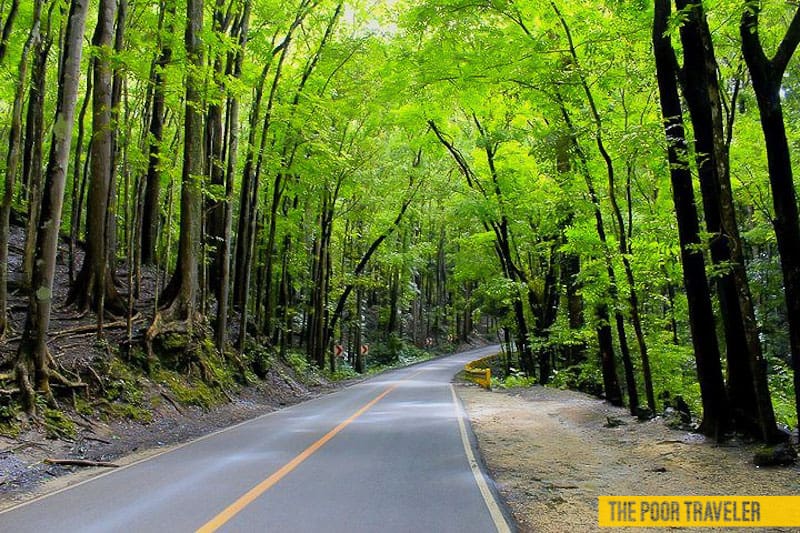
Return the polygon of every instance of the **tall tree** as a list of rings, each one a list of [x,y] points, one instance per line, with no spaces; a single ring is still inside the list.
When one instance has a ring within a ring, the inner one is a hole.
[[[42,0],[36,0],[34,4],[33,20],[29,34],[23,48],[19,64],[19,75],[16,84],[9,135],[9,146],[6,158],[6,176],[2,202],[0,206],[0,338],[6,337],[10,326],[8,320],[8,260],[10,220],[15,182],[20,160],[22,129],[22,111],[24,104],[24,95],[31,50],[40,38],[40,25]],[[9,21],[7,17],[7,26]]]
[[[116,0],[101,0],[98,10],[98,20],[92,42],[98,52],[93,62],[92,137],[90,156],[91,160],[91,170],[86,217],[87,243],[83,265],[68,295],[67,304],[77,304],[79,309],[91,309],[97,311],[100,323],[105,310],[122,317],[127,311],[127,306],[117,291],[113,278],[113,269],[109,269],[108,226],[109,199],[111,188],[113,153],[112,108],[112,73],[111,56],[113,52],[114,28],[117,4]]]
[[[176,0],[166,0],[160,4],[158,41],[158,55],[153,67],[152,79],[153,89],[152,108],[150,112],[148,168],[144,188],[144,200],[141,226],[141,262],[147,264],[156,263],[157,245],[160,225],[161,209],[160,199],[161,193],[162,157],[162,148],[166,107],[166,70],[172,60],[173,49],[170,40],[174,31],[174,20],[176,13]]]
[[[255,90],[255,96],[250,112],[248,141],[240,189],[240,207],[235,256],[234,290],[233,301],[241,311],[239,338],[237,344],[240,351],[244,349],[249,318],[250,284],[256,241],[261,167],[266,150],[269,128],[272,121],[273,111],[284,65],[289,55],[290,47],[294,34],[314,7],[318,4],[318,0],[302,0],[297,8],[292,22],[287,29],[284,38],[278,45],[274,46],[277,35],[273,36],[271,52],[263,68]],[[264,87],[273,59],[277,56],[278,60],[273,73],[264,114],[260,140],[256,143],[261,115]]]
[[[59,92],[47,168],[40,221],[36,237],[36,259],[34,263],[32,292],[30,297],[23,335],[17,352],[16,375],[26,411],[31,414],[36,412],[35,391],[41,392],[50,403],[55,403],[50,386],[50,375],[58,375],[51,366],[51,358],[46,342],[52,303],[53,285],[67,167],[70,153],[74,114],[80,77],[80,65],[82,53],[82,43],[89,0],[72,0],[70,7],[61,56],[62,67],[59,78]]]
[[[594,137],[596,146],[605,164],[608,183],[608,193],[613,215],[618,231],[619,250],[629,287],[629,307],[642,362],[643,373],[648,407],[654,414],[656,407],[648,352],[639,311],[639,300],[634,278],[633,270],[630,263],[625,224],[616,195],[616,170],[611,156],[604,141],[603,123],[595,98],[582,69],[569,25],[555,3],[550,2],[563,28],[568,42],[570,58],[577,70],[580,84],[589,106],[594,125]],[[638,395],[631,356],[629,352],[627,337],[621,312],[617,309],[615,316],[619,341],[625,370],[630,409],[632,413],[636,413],[638,406]],[[598,231],[606,248],[602,218],[586,164],[584,163],[590,194],[596,204]],[[606,260],[613,300],[617,298],[618,289],[614,270],[611,262]],[[606,257],[609,258],[609,251],[606,249]]]
[[[684,285],[688,299],[690,324],[703,406],[702,432],[717,439],[722,439],[730,424],[727,396],[723,381],[719,349],[703,254],[698,249],[702,242],[699,233],[698,216],[687,158],[688,150],[678,89],[678,73],[677,62],[668,31],[671,8],[669,0],[655,0],[654,22],[652,35],[660,100],[666,138],[674,205],[680,240]]]
[[[797,197],[793,180],[792,165],[781,100],[781,89],[785,73],[790,60],[800,42],[800,6],[796,10],[789,26],[773,57],[769,59],[762,45],[759,32],[760,1],[746,1],[740,27],[743,54],[749,70],[758,105],[767,154],[768,167],[775,217],[772,221],[777,241],[783,274],[792,364],[794,371],[795,409],[800,418],[800,218],[798,214]]]
[[[172,327],[172,322],[183,324],[190,333],[201,318],[199,304],[199,256],[201,232],[202,183],[204,172],[203,143],[203,86],[204,46],[201,39],[203,31],[203,0],[188,0],[186,14],[185,45],[189,67],[186,79],[183,166],[181,182],[180,223],[177,263],[170,281],[160,296],[160,308],[147,332],[147,339],[151,340],[165,329]]]
[[[485,200],[495,199],[500,207],[499,217],[488,217],[480,222],[487,231],[494,234],[494,247],[504,276],[513,283],[521,282],[527,286],[527,277],[524,271],[518,267],[513,256],[509,226],[508,216],[502,206],[504,202],[494,163],[497,146],[493,144],[483,135],[484,148],[491,175],[491,190],[484,186],[464,156],[444,134],[432,119],[427,122],[441,144],[445,147],[456,163],[470,188],[478,191]],[[512,306],[516,323],[517,343],[521,356],[521,365],[523,370],[530,374],[534,373],[533,355],[530,344],[528,324],[519,290],[515,288],[512,297]],[[473,114],[474,121],[478,123],[477,117]]]
[[[22,196],[28,203],[25,246],[23,260],[24,284],[30,287],[32,283],[37,234],[36,229],[39,225],[42,197],[42,173],[44,137],[44,121],[48,57],[53,41],[51,33],[51,21],[55,3],[50,3],[41,38],[36,43],[32,68],[23,145],[23,157]]]
[[[767,441],[777,438],[777,428],[766,377],[766,362],[763,357],[744,261],[743,244],[739,232],[730,183],[728,149],[723,123],[722,97],[718,80],[718,68],[711,34],[702,3],[691,3],[686,0],[678,0],[675,5],[686,15],[680,31],[684,60],[680,81],[691,117],[694,139],[694,151],[701,188],[706,226],[712,237],[710,245],[711,259],[721,270],[716,285],[726,343],[729,400],[734,421],[740,429],[759,436]]]
[[[222,218],[223,227],[221,253],[219,255],[219,283],[217,298],[216,343],[219,350],[223,350],[227,337],[228,304],[231,284],[231,253],[234,176],[237,170],[237,162],[239,146],[239,119],[240,99],[237,93],[229,96],[227,100],[228,118],[228,160],[226,170],[224,212]],[[238,36],[238,48],[229,59],[232,64],[232,76],[237,79],[241,78],[245,51],[247,44],[252,0],[245,0],[237,27],[236,32]]]

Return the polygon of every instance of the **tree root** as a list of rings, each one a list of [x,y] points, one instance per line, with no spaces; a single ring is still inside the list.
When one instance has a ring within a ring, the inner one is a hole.
[[[97,467],[103,467],[118,468],[120,465],[114,463],[102,461],[83,460],[73,459],[62,459],[48,458],[43,461],[48,464],[67,466]]]
[[[95,333],[97,330],[97,324],[88,324],[62,330],[54,333],[50,336],[51,340],[69,335],[83,333]],[[121,328],[126,327],[128,323],[127,320],[119,320],[112,322],[103,324],[103,329]],[[140,314],[136,314],[131,321],[135,322],[140,318]]]
[[[15,366],[15,376],[26,414],[30,417],[36,416],[36,404],[35,402],[36,394],[30,379],[29,369],[23,360],[18,360]]]
[[[181,407],[179,405],[176,400],[175,400],[169,395],[165,392],[161,391],[161,396],[165,399],[174,407],[176,411],[182,415],[185,415],[185,413]]]
[[[49,371],[49,375],[51,379],[55,379],[57,383],[67,388],[86,388],[88,391],[88,384],[84,383],[81,381],[72,381],[65,377],[58,369],[65,370],[54,359],[49,349],[47,351],[47,356],[50,368]]]
[[[85,324],[55,332],[50,335],[50,340],[54,340],[60,338],[72,335],[77,335],[89,333],[94,334],[97,330],[97,324]],[[103,325],[103,329],[112,329],[127,327],[128,324],[127,319],[106,323]],[[5,339],[9,342],[16,342],[21,340],[23,336],[16,336]],[[141,318],[141,314],[137,313],[132,319],[132,322],[138,322]]]
[[[106,390],[103,382],[101,378],[91,365],[87,365],[86,367],[90,371],[92,375],[95,379],[96,380],[101,391],[104,395],[106,394]]]
[[[183,317],[177,302],[173,302],[170,306],[158,311],[154,317],[153,321],[146,331],[144,337],[144,342],[148,358],[148,362],[155,362],[157,359],[153,349],[153,342],[157,337],[169,334],[180,334],[192,338],[198,329],[203,327],[204,323],[202,315],[198,314],[191,314],[187,317]],[[201,371],[205,373],[209,370],[202,367]]]
[[[0,342],[5,341],[10,333],[15,333],[14,328],[7,317],[2,323],[2,327],[0,327]]]
[[[72,381],[67,378],[57,371],[51,368],[50,373],[50,378],[56,381],[55,385],[59,385],[69,389],[83,388],[88,389],[89,384],[79,381]]]

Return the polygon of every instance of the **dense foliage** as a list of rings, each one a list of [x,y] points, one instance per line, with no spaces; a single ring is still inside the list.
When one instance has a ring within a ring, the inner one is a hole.
[[[212,327],[218,350],[240,367],[256,366],[262,345],[284,355],[302,349],[317,366],[346,365],[363,372],[369,359],[389,364],[410,347],[465,342],[475,331],[496,336],[518,351],[511,366],[543,383],[582,387],[643,415],[660,410],[677,394],[706,415],[702,430],[717,437],[734,428],[773,441],[775,422],[796,425],[796,375],[800,331],[791,296],[800,284],[792,238],[800,233],[791,168],[797,165],[800,80],[792,56],[800,38],[800,9],[791,3],[764,0],[531,2],[508,0],[399,0],[383,2],[324,0],[162,0],[156,3],[133,0],[6,0],[0,7],[0,109],[6,126],[0,132],[4,165],[2,329],[24,331],[15,360],[4,361],[30,412],[55,371],[45,343],[53,277],[39,271],[55,261],[56,245],[41,236],[54,228],[69,241],[70,305],[97,314],[99,335],[106,314],[122,317],[141,311],[142,282],[155,272],[159,301],[143,331],[129,330],[157,359],[153,343],[173,332],[202,335]],[[27,222],[25,260],[18,274],[32,301],[24,324],[6,319],[9,218]],[[77,97],[69,101],[69,62],[77,62]],[[82,12],[86,27],[70,26]],[[348,358],[336,361],[339,344]]]

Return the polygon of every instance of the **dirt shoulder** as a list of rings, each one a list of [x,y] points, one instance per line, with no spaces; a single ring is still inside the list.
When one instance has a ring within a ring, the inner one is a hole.
[[[751,463],[755,447],[733,442],[721,446],[708,442],[701,435],[669,429],[660,418],[640,423],[624,410],[584,394],[541,387],[509,391],[489,392],[471,385],[458,385],[457,390],[470,417],[484,460],[523,532],[597,531],[597,497],[608,495],[800,495],[800,467],[759,469]],[[626,423],[614,428],[605,427],[609,417],[622,420]]]

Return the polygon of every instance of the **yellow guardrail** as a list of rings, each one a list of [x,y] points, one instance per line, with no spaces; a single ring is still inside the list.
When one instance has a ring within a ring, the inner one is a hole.
[[[496,354],[470,362],[465,365],[465,377],[469,380],[491,391],[491,369],[488,360],[495,358]]]

